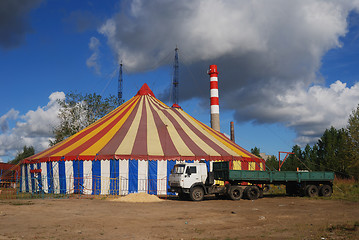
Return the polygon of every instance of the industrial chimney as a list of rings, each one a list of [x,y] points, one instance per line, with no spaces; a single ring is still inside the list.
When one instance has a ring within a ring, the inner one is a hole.
[[[210,76],[210,101],[211,107],[210,105],[211,111],[211,126],[214,130],[219,131],[220,131],[219,109],[219,103],[218,84],[218,78],[217,65],[210,65],[208,73]]]
[[[230,139],[234,142],[235,142],[234,129],[234,123],[232,120],[230,123]]]

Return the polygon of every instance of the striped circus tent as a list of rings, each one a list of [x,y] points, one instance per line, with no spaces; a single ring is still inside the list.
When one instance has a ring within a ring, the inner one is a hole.
[[[169,107],[157,99],[146,83],[134,97],[91,125],[54,146],[49,148],[26,159],[22,162],[20,188],[24,192],[102,194],[117,194],[124,195],[134,192],[146,192],[152,194],[164,195],[168,193],[167,180],[171,170],[175,164],[184,161],[189,162],[205,160],[210,169],[212,161],[231,161],[233,169],[254,170],[263,170],[263,160],[252,154],[234,143],[223,134],[216,131],[192,117],[177,107]]]

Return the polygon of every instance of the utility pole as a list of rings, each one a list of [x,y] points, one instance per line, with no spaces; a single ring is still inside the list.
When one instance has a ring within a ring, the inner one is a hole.
[[[124,101],[122,92],[123,88],[123,84],[122,67],[122,63],[121,61],[119,70],[118,85],[118,99],[119,105],[121,105],[126,101]]]

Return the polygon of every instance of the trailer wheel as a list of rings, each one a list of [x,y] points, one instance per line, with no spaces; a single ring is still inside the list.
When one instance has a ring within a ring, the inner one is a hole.
[[[229,190],[228,194],[230,198],[230,199],[235,200],[240,200],[242,198],[243,194],[243,189],[239,186],[231,186]]]
[[[192,188],[190,191],[190,196],[191,200],[196,201],[202,201],[204,197],[204,191],[202,187],[197,186],[197,187]]]
[[[255,200],[259,198],[260,194],[259,188],[258,187],[253,185],[254,186],[250,186],[246,187],[245,192],[246,197],[250,200]]]
[[[309,197],[317,197],[318,195],[318,191],[319,193],[318,187],[315,185],[308,185],[306,189],[306,195]]]
[[[325,185],[327,184],[323,185],[320,188],[319,192],[320,196],[326,197],[330,197],[332,195],[332,191],[333,191],[331,186],[329,185]]]

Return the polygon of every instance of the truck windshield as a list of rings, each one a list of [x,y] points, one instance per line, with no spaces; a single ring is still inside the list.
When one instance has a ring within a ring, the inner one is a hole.
[[[173,173],[178,174],[182,174],[184,173],[185,165],[183,164],[177,164],[179,165],[175,165],[173,169]]]

